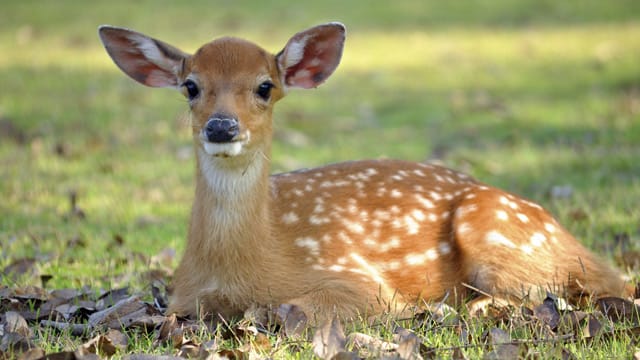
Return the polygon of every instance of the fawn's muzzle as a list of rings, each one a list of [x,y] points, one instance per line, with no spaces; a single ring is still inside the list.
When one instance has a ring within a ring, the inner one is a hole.
[[[225,143],[234,141],[234,138],[240,133],[238,121],[234,118],[226,116],[222,116],[217,114],[209,119],[204,129],[204,133],[208,141],[214,143]]]

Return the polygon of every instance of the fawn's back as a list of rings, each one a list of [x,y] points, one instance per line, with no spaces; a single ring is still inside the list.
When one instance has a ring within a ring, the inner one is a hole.
[[[292,88],[314,88],[331,76],[341,58],[345,32],[343,25],[331,22],[295,34],[276,56],[245,40],[230,38],[215,39],[190,55],[170,45],[130,30],[105,26],[100,28],[100,37],[117,65],[133,79],[148,86],[177,88],[186,96],[191,110],[194,148],[196,155],[196,187],[185,254],[174,276],[170,311],[185,315],[211,314],[236,315],[253,305],[296,304],[308,314],[327,316],[335,310],[347,316],[359,312],[393,310],[425,300],[447,299],[455,304],[474,297],[479,300],[488,295],[514,302],[536,297],[545,290],[560,291],[571,298],[599,295],[621,295],[625,287],[620,275],[584,248],[540,206],[511,194],[484,185],[463,174],[439,166],[392,160],[355,161],[269,176],[273,105]]]

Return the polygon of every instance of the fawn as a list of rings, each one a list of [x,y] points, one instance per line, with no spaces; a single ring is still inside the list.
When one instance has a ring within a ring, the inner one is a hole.
[[[589,252],[539,205],[481,183],[464,174],[434,165],[394,160],[373,160],[346,162],[270,176],[273,106],[292,88],[316,88],[332,74],[340,62],[346,31],[341,23],[327,23],[296,33],[276,56],[245,40],[227,37],[210,41],[191,55],[161,41],[124,28],[101,26],[98,33],[109,55],[122,71],[143,85],[179,89],[188,100],[191,112],[196,168],[195,192],[185,253],[174,275],[169,312],[185,315],[219,314],[223,316],[241,315],[248,307],[288,304],[298,305],[307,315],[377,313],[424,301],[447,299],[458,304],[465,300],[486,301],[489,296],[516,302],[549,289],[562,289],[564,295],[574,300],[586,296],[620,295],[630,290],[619,273]]]

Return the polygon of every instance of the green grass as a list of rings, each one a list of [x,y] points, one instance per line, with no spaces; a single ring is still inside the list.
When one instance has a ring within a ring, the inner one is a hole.
[[[343,62],[334,76],[318,90],[292,92],[276,109],[276,140],[273,153],[274,172],[351,159],[387,157],[421,161],[437,159],[451,167],[466,171],[481,180],[530,198],[550,209],[583,242],[596,250],[612,249],[615,235],[627,234],[632,245],[640,241],[640,16],[640,2],[631,0],[566,2],[550,1],[393,1],[325,1],[317,3],[204,1],[177,2],[144,0],[80,3],[73,1],[24,1],[3,3],[0,20],[0,268],[21,257],[36,257],[39,274],[54,275],[47,287],[144,285],[137,275],[148,269],[152,257],[167,247],[182,251],[193,188],[193,163],[185,102],[178,93],[141,87],[120,74],[100,46],[95,28],[104,23],[134,28],[190,51],[213,37],[231,34],[251,39],[276,52],[294,32],[323,21],[340,20],[348,26],[348,37]],[[86,214],[86,220],[68,218],[70,190],[78,192],[78,205]],[[552,187],[569,185],[574,193],[568,200],[549,197]],[[12,286],[37,282],[37,278],[25,277],[16,284],[3,277],[0,284]],[[613,344],[605,349],[623,355],[626,347]],[[577,344],[576,355],[589,353],[589,346]],[[453,347],[445,337],[428,340]],[[124,246],[113,246],[115,236],[124,238]],[[68,246],[79,238],[85,245]]]

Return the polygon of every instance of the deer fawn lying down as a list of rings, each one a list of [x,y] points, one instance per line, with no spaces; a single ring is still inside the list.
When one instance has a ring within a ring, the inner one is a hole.
[[[102,25],[98,32],[110,56],[122,71],[145,86],[177,88],[187,98],[191,110],[196,167],[196,188],[186,249],[173,280],[173,292],[169,311],[182,315],[215,314],[238,315],[253,305],[263,306],[287,303],[297,305],[309,315],[372,313],[422,301],[446,299],[456,302],[470,299],[474,288],[482,293],[502,299],[516,302],[554,287],[573,300],[584,296],[622,295],[626,289],[620,274],[590,253],[537,204],[483,184],[461,173],[434,165],[392,160],[353,161],[270,176],[273,106],[292,88],[315,88],[327,79],[340,62],[345,36],[344,25],[330,22],[295,34],[276,56],[243,39],[224,37],[205,44],[192,55],[160,41],[130,30]]]

